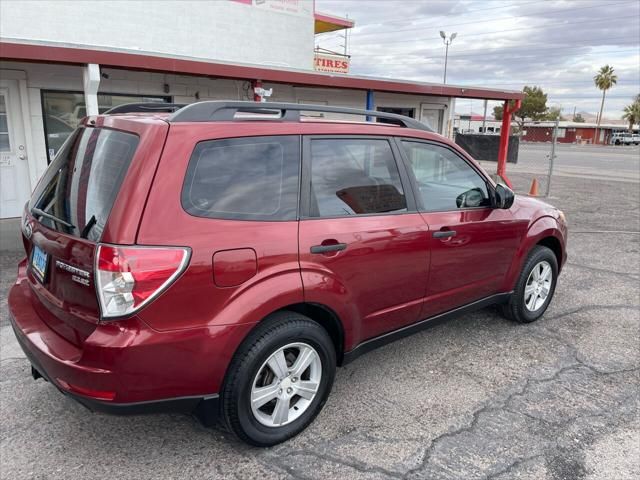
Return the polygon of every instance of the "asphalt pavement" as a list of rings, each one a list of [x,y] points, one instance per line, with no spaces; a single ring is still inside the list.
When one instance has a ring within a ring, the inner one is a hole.
[[[335,386],[325,409],[305,432],[287,443],[268,449],[248,448],[220,429],[206,429],[188,415],[117,417],[90,413],[45,382],[31,380],[28,363],[18,348],[8,325],[6,294],[15,277],[15,265],[20,256],[14,222],[1,222],[0,329],[1,348],[0,381],[0,478],[5,479],[169,478],[420,479],[606,479],[623,480],[640,478],[640,189],[636,181],[603,180],[587,175],[558,175],[553,181],[550,202],[564,210],[570,223],[569,258],[550,308],[542,319],[530,325],[511,324],[491,308],[473,313],[369,353],[338,371]],[[588,157],[606,171],[607,158],[599,159],[588,149]]]

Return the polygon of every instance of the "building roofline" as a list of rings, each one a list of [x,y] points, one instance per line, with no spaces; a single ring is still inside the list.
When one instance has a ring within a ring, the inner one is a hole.
[[[314,24],[315,34],[331,32],[340,30],[353,28],[356,23],[352,20],[345,18],[322,13],[316,11],[314,14]]]
[[[350,28],[354,27],[355,23],[354,21],[347,18],[321,13],[316,11],[314,14],[314,19],[317,20],[342,26],[344,28]]]
[[[597,123],[564,121],[560,121],[558,124],[559,128],[598,128],[598,127]],[[539,121],[535,122],[525,122],[523,127],[530,128],[534,127],[545,128],[550,128],[555,126],[555,122],[551,121]],[[606,129],[615,129],[628,130],[628,123],[624,124],[616,124],[602,123],[599,128]],[[634,123],[633,129],[637,127]]]
[[[128,51],[90,46],[61,45],[48,43],[17,41],[13,39],[0,39],[0,60],[6,60],[79,65],[93,63],[106,67],[234,79],[259,80],[269,83],[281,83],[302,86],[324,87],[436,96],[502,100],[522,99],[525,95],[519,91],[508,90],[488,89],[480,87],[447,85],[407,81],[402,80],[307,71],[283,67],[215,62],[197,58],[163,55],[157,53]]]

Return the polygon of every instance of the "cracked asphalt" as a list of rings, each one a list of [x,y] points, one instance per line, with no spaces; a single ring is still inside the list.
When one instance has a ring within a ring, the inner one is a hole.
[[[473,313],[371,352],[338,371],[335,386],[325,409],[308,429],[290,442],[268,449],[246,447],[221,430],[204,428],[188,415],[117,417],[89,413],[45,382],[31,380],[29,368],[8,327],[6,293],[15,275],[14,266],[20,255],[10,237],[10,225],[2,222],[4,232],[0,284],[1,367],[0,372],[0,476],[4,479],[166,478],[423,479],[640,479],[640,204],[639,183],[559,176],[554,179],[551,202],[564,210],[570,223],[569,260],[559,280],[556,295],[546,315],[534,324],[518,325],[501,318],[494,308]]]

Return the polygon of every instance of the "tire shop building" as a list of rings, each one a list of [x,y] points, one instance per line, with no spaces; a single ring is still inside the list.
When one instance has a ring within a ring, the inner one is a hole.
[[[429,124],[437,131],[446,135],[452,132],[456,97],[507,101],[523,99],[520,92],[359,76],[349,74],[349,57],[315,49],[315,35],[354,27],[353,21],[316,12],[314,0],[222,0],[214,2],[180,1],[128,1],[125,8],[114,9],[112,3],[100,1],[32,0],[2,0],[0,9],[0,218],[17,217],[39,178],[63,143],[84,116],[98,114],[120,104],[143,101],[185,103],[207,100],[247,100],[303,103],[372,109],[408,115]],[[502,153],[506,159],[506,139],[504,135]]]

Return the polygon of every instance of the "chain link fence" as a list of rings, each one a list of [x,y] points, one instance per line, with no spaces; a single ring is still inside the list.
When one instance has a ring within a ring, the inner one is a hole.
[[[520,136],[514,134],[510,138],[506,175],[511,182],[515,192],[519,194],[530,194],[542,197],[550,196],[554,163],[557,157],[556,148],[558,136],[558,123],[550,127],[540,142],[522,142]],[[486,171],[491,174],[497,173],[497,163],[499,135],[489,133],[485,134],[456,134],[455,142],[477,159]]]
[[[545,131],[543,139],[548,138],[548,141],[530,142],[521,142],[518,156],[519,160],[517,164],[512,166],[507,166],[507,176],[511,181],[516,192],[526,194],[530,193],[542,197],[548,197],[550,194],[553,176],[554,164],[557,158],[558,125],[557,121],[554,126],[550,127]],[[537,188],[537,192],[533,191]]]

